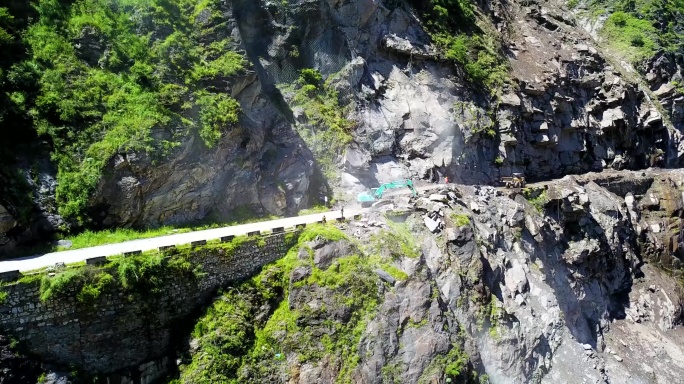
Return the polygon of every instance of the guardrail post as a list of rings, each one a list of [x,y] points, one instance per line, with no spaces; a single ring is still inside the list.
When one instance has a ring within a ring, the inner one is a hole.
[[[272,233],[280,233],[284,232],[284,227],[277,227],[272,229]]]
[[[174,249],[175,249],[176,246],[174,245],[170,245],[166,246],[162,246],[157,249],[161,252],[163,252],[170,251]]]
[[[305,222],[304,224],[297,224],[295,227],[296,230],[300,230],[305,228],[306,226]]]
[[[142,252],[141,250],[137,250],[135,251],[125,252],[122,254],[126,257],[136,255],[142,254]]]
[[[260,231],[251,231],[253,232],[248,232],[247,235],[249,237],[256,236],[260,235]]]
[[[230,235],[228,236],[224,236],[220,238],[220,241],[223,242],[231,242],[235,237],[234,235]]]
[[[108,261],[107,260],[106,256],[99,256],[97,257],[89,258],[85,260],[87,265],[101,265],[106,263]]]
[[[198,240],[200,241],[195,241],[191,242],[191,247],[194,248],[202,246],[207,244],[207,241],[205,240]]]
[[[5,281],[10,281],[15,280],[21,276],[21,274],[19,270],[11,270],[13,271],[8,271],[0,273],[0,280]]]

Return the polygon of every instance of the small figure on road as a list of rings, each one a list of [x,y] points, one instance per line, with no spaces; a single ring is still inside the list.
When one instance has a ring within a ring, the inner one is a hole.
[[[326,219],[325,214],[322,218],[322,222],[325,223],[326,223]]]
[[[448,177],[445,176],[444,181],[445,179],[445,184],[448,184]]]
[[[344,207],[341,207],[341,217],[344,218]]]

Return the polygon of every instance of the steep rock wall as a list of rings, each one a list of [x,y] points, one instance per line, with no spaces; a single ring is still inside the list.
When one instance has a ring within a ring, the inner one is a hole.
[[[219,288],[252,275],[263,266],[282,257],[297,240],[296,232],[270,235],[258,240],[250,240],[231,250],[220,245],[211,245],[191,250],[190,262],[201,269],[200,277],[180,276],[172,278],[170,283],[160,288],[158,293],[126,291],[119,286],[110,286],[92,303],[82,303],[76,299],[78,292],[71,292],[44,302],[40,298],[40,280],[29,283],[20,282],[3,287],[7,297],[0,310],[0,324],[5,334],[17,340],[34,356],[43,362],[63,367],[73,366],[90,374],[112,374],[123,371],[125,376],[137,375],[149,367],[144,363],[154,362],[148,376],[163,374],[168,362],[163,359],[172,353],[173,343],[184,336],[180,325],[205,304]]]

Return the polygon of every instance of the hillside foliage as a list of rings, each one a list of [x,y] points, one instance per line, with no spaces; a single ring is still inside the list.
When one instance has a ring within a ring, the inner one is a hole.
[[[608,45],[634,63],[653,57],[657,52],[675,53],[680,55],[684,53],[684,9],[684,0],[590,0],[586,5],[594,15],[609,15],[600,33]]]
[[[193,1],[189,0],[79,0],[73,1],[41,0],[33,3],[33,8],[0,8],[0,47],[4,51],[0,63],[0,123],[5,133],[22,131],[26,142],[44,140],[58,169],[57,203],[60,214],[70,219],[87,220],[86,207],[106,165],[115,154],[131,151],[145,152],[153,158],[160,158],[176,147],[182,136],[197,135],[207,147],[214,147],[224,134],[238,123],[240,106],[227,92],[227,80],[243,71],[248,63],[242,55],[234,52],[220,0]],[[12,162],[13,148],[1,148],[2,164]]]
[[[425,1],[413,0],[413,4],[421,13],[428,31],[431,35],[434,42],[440,49],[444,57],[457,65],[465,79],[478,88],[483,86],[491,93],[496,93],[506,82],[508,78],[508,62],[502,52],[500,44],[494,32],[482,29],[478,24],[478,19],[475,2],[468,0],[429,0]]]

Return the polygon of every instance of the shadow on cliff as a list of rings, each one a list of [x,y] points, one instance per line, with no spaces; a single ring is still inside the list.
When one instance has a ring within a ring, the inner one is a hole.
[[[632,276],[628,261],[620,249],[613,250],[610,246],[611,242],[601,226],[591,214],[585,213],[580,220],[569,218],[547,206],[547,215],[560,218],[559,225],[564,228],[560,237],[549,224],[541,225],[537,236],[541,236],[541,242],[537,241],[529,230],[525,229],[523,236],[525,247],[531,256],[531,262],[540,259],[543,263],[546,282],[553,290],[567,327],[578,342],[601,348],[599,344],[607,320],[625,318],[625,309],[629,307],[628,295],[632,285]],[[581,259],[573,263],[572,256],[578,250],[570,248],[571,243],[589,239],[598,241],[599,248],[592,250],[585,248],[581,250]],[[621,232],[619,243],[615,246],[621,249],[627,242],[635,249],[634,239]],[[634,273],[638,273],[638,265],[632,267],[637,268]]]
[[[297,78],[301,69],[315,67],[319,60],[318,54],[329,55],[337,54],[346,49],[346,42],[341,34],[329,28],[331,26],[313,22],[322,18],[320,8],[311,7],[297,8],[297,12],[302,12],[304,16],[295,18],[290,15],[282,15],[282,22],[298,21],[305,24],[304,28],[296,28],[276,22],[264,3],[258,0],[234,0],[233,5],[233,16],[236,20],[247,56],[257,74],[257,79],[263,92],[276,109],[288,122],[293,133],[299,137],[301,148],[305,148],[305,157],[313,159],[314,167],[314,174],[308,191],[311,202],[321,204],[323,195],[329,195],[332,190],[322,171],[322,167],[312,151],[294,128],[296,122],[292,109],[276,85],[284,73],[291,77]],[[333,44],[321,44],[315,51],[304,48],[304,41],[314,39],[318,33],[325,34],[327,39],[337,40],[340,44],[335,48],[338,52],[324,52],[328,49],[332,50]],[[296,55],[281,57],[281,46],[274,50],[270,48],[279,44],[299,48]],[[274,68],[265,68],[263,59],[269,60],[272,67],[276,67],[275,71],[282,71],[280,75],[273,73]],[[271,137],[274,143],[278,142],[278,137]]]

